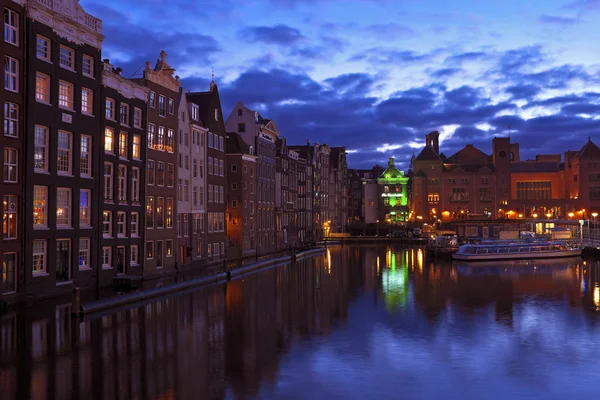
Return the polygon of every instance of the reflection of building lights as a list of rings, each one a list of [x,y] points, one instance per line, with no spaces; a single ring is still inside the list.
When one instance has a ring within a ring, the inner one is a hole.
[[[331,274],[331,253],[329,248],[327,248],[327,264],[328,274]]]
[[[423,270],[423,251],[420,247],[417,252],[417,262],[419,269],[419,270],[422,274]]]
[[[378,255],[377,260],[377,273],[379,276],[380,268],[380,258]]]
[[[598,283],[596,283],[594,289],[594,304],[597,306],[595,307],[600,307],[600,286],[598,286]]]

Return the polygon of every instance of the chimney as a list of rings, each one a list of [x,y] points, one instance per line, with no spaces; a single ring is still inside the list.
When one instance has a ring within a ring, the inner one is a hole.
[[[117,74],[121,75],[122,69],[121,67],[118,67],[115,69]]]
[[[394,166],[394,157],[390,157],[388,163],[388,165],[391,166],[389,167]]]
[[[103,62],[109,64],[110,64],[110,60],[108,59],[103,59]]]

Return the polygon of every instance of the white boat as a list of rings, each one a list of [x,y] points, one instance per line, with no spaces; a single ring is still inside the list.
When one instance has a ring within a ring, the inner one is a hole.
[[[461,246],[457,252],[453,254],[453,259],[468,261],[505,260],[540,258],[553,258],[581,256],[582,249],[571,246],[565,242],[549,241],[542,242],[537,241],[535,242],[520,242],[502,243],[502,242],[478,244],[468,244]]]

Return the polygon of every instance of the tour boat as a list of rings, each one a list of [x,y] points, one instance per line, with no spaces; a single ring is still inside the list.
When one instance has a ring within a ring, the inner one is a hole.
[[[572,257],[581,255],[582,249],[571,246],[565,242],[547,241],[542,242],[518,242],[504,243],[500,242],[480,244],[470,244],[462,245],[457,252],[453,254],[453,259],[468,261],[501,260],[520,259]]]

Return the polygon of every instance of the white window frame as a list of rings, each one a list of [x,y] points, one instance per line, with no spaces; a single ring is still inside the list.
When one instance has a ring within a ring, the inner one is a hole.
[[[35,96],[37,102],[39,102],[50,105],[51,103],[50,93],[51,83],[51,77],[45,74],[36,71],[36,92]]]
[[[114,168],[114,164],[110,162],[105,162],[103,167],[104,187],[104,199],[106,203],[106,201],[113,202],[113,186]],[[110,167],[110,172],[111,173],[107,174],[107,167]]]
[[[83,238],[79,238],[79,255],[78,260],[79,270],[91,270],[90,258],[91,250],[91,240],[88,236]]]
[[[128,136],[127,132],[121,131],[120,133],[119,131],[118,146],[118,154],[121,159],[127,159],[128,157]]]
[[[142,123],[141,125],[143,115],[142,112],[142,110],[140,108],[134,107],[134,112],[133,116],[134,116],[133,120],[133,124],[134,128],[136,128],[141,129],[142,127]]]
[[[125,211],[118,211],[117,214],[117,237],[122,238],[127,236],[127,220]]]
[[[136,160],[140,160],[141,154],[141,136],[139,135],[134,134],[132,138],[132,158]]]
[[[3,153],[4,157],[3,159],[4,169],[3,178],[4,182],[11,183],[17,183],[19,178],[19,169],[18,162],[19,158],[19,153],[17,149],[5,147]]]
[[[74,84],[63,80],[59,80],[58,100],[58,104],[60,108],[71,110],[74,110]]]
[[[34,224],[34,228],[48,228],[48,186],[34,185],[33,196],[33,204]],[[36,208],[40,210],[37,214],[42,214],[41,220],[40,218],[38,223],[36,225]]]
[[[137,212],[134,212],[130,213],[130,233],[131,237],[139,237],[139,228],[140,230],[139,223],[139,213]]]
[[[12,10],[8,8],[4,8],[4,42],[17,46],[19,46],[19,14]],[[8,32],[8,37],[6,36]]]
[[[75,71],[75,51],[71,48],[60,44],[59,57],[59,63],[60,67],[68,70]],[[66,57],[62,50],[66,51],[67,56]]]
[[[4,88],[9,91],[17,93],[19,92],[19,61],[14,58],[9,56],[5,56],[5,63],[4,72],[5,76],[4,79]]]
[[[139,249],[138,245],[131,245],[130,248],[130,265],[133,266],[138,266],[139,264]]]
[[[63,175],[72,176],[72,162],[73,134],[70,132],[62,130],[58,130],[57,147],[57,157],[56,166],[58,175]],[[67,166],[66,170],[59,168],[64,168],[60,161],[61,153],[63,153],[66,157]],[[68,140],[67,147],[61,147],[61,135],[65,135]]]
[[[131,180],[131,200],[132,202],[139,203],[140,199],[140,192],[139,188],[140,178],[140,169],[136,167],[132,167]]]
[[[36,40],[36,57],[41,60],[52,63],[51,58],[52,53],[51,48],[51,40],[41,35],[37,35]]]
[[[116,108],[115,110],[116,104],[116,103],[114,99],[110,98],[107,97],[105,103],[105,115],[106,119],[108,119],[112,121],[116,121],[116,115],[115,117]]]
[[[4,136],[15,138],[19,137],[19,105],[11,102],[5,101],[4,106],[4,127],[7,129],[4,129]]]
[[[94,58],[91,56],[84,54],[82,60],[82,74],[90,78],[95,78],[95,74],[94,73],[95,71]],[[87,66],[86,64],[87,61]]]
[[[109,127],[105,127],[104,138],[104,151],[111,154],[114,154],[115,140],[115,131],[113,128]],[[110,131],[110,136],[109,134]]]
[[[152,259],[154,259],[154,241],[146,241],[145,248],[146,248],[145,253],[145,258],[149,260]]]
[[[129,126],[130,114],[130,108],[129,104],[122,102],[120,103],[119,114],[119,121],[121,125]]]
[[[88,135],[81,135],[80,144],[80,176],[85,177],[92,177],[92,137]]]
[[[127,202],[127,166],[119,163],[118,168],[118,186],[117,184],[118,193],[117,198],[119,202]]]
[[[102,234],[104,238],[112,238],[113,232],[113,226],[112,211],[108,210],[103,210],[102,219],[103,226],[103,230]]]
[[[82,88],[81,95],[81,112],[86,115],[93,116],[93,90],[86,88]]]
[[[57,215],[56,224],[57,228],[72,228],[72,188],[58,187],[56,191],[56,211]],[[59,211],[61,208],[63,211],[63,215],[59,217]]]
[[[39,275],[47,275],[47,240],[34,240],[32,247],[32,272],[34,276]],[[36,264],[40,265],[42,267],[36,270]],[[38,263],[35,261],[41,261]]]
[[[79,221],[80,227],[87,228],[91,228],[91,216],[92,204],[91,189],[80,189],[79,204]],[[81,199],[84,192],[87,200],[87,205],[82,206]],[[84,216],[87,214],[87,217]]]
[[[101,261],[102,269],[112,269],[112,247],[108,246],[104,246],[102,249],[102,259]]]
[[[18,218],[18,197],[15,195],[4,195],[3,200],[3,219],[5,222],[6,228],[3,236],[5,240],[18,239],[18,227],[19,223]],[[11,227],[14,227],[14,231],[11,233]]]

